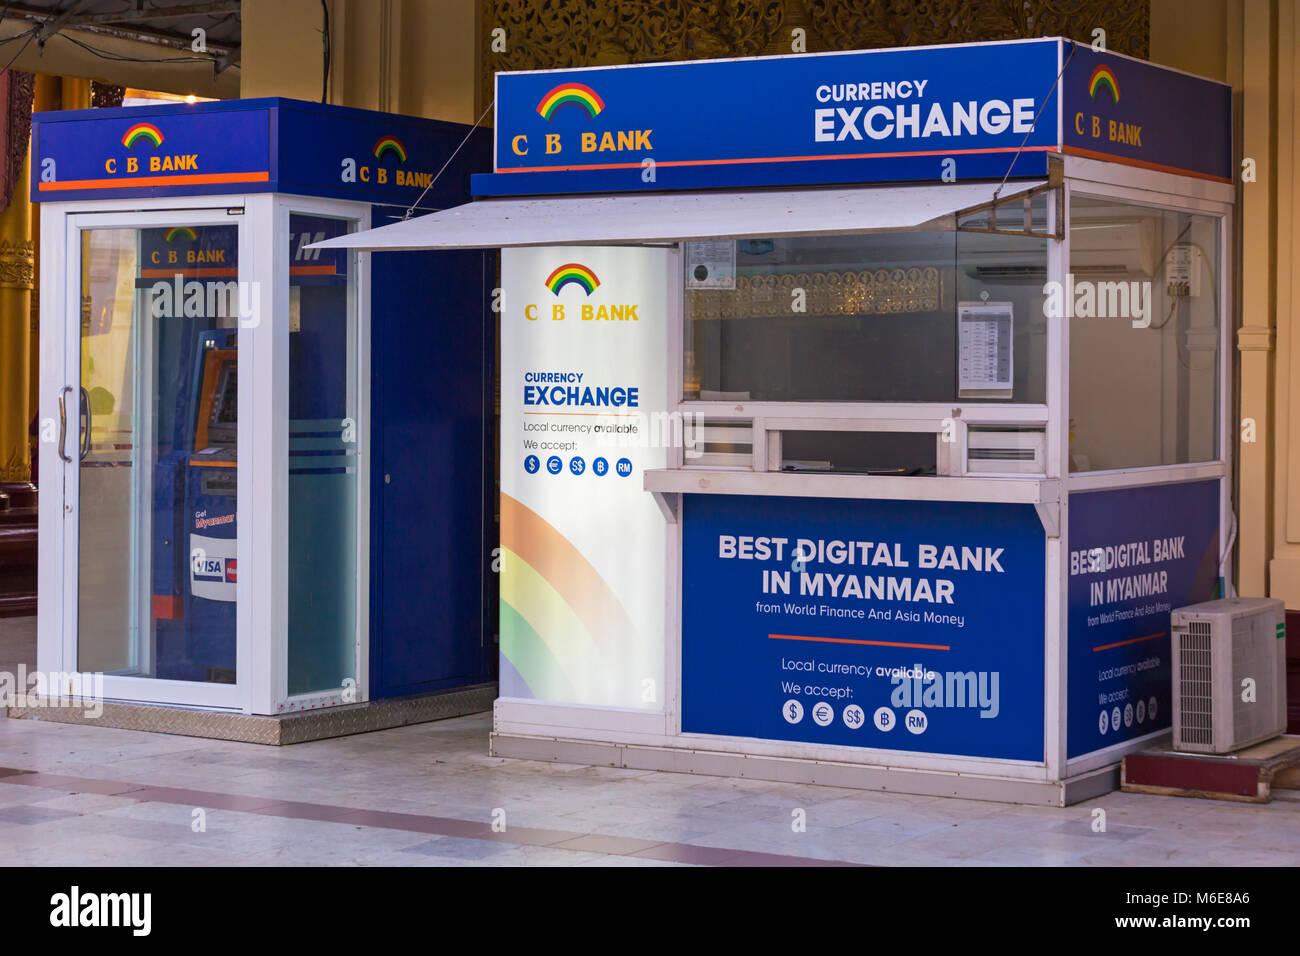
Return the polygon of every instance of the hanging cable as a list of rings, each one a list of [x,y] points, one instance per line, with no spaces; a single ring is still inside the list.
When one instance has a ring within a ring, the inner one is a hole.
[[[323,63],[321,103],[327,103],[331,63],[331,34],[329,12],[327,0],[321,0],[323,23],[322,35],[323,53]]]
[[[12,58],[5,65],[0,72],[7,72],[13,64],[22,54],[40,28],[34,27],[30,30],[16,35],[3,41],[7,43],[16,40],[25,36],[26,40]]]
[[[413,212],[442,174],[454,159],[494,105],[494,99],[483,112],[450,156],[425,188],[417,199],[405,212],[402,221],[409,219]]]
[[[993,199],[995,203],[1000,193],[1005,186],[1017,159],[1023,150],[1028,140],[1034,131],[1043,111],[1056,89],[1077,48],[1077,44],[1073,41],[1069,41],[1071,45],[1071,49],[1060,70],[1053,84],[1035,116],[1030,128],[1013,156],[1007,171],[998,187],[993,194]]]

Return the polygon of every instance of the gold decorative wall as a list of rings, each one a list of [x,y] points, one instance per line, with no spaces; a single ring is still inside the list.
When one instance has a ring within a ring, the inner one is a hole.
[[[691,319],[698,320],[797,316],[792,307],[792,291],[801,290],[805,299],[803,313],[812,316],[885,314],[939,311],[943,303],[941,273],[937,267],[867,270],[844,270],[737,276],[735,289],[687,290],[687,301]]]
[[[1104,29],[1108,49],[1146,59],[1149,52],[1150,0],[479,0],[480,49],[484,51],[480,89],[483,106],[491,102],[494,71],[565,68],[656,61],[765,55],[995,40],[1057,35],[1092,43],[1094,29]],[[494,30],[505,30],[504,40],[505,51],[493,50]],[[803,30],[803,50],[794,50],[796,30]]]

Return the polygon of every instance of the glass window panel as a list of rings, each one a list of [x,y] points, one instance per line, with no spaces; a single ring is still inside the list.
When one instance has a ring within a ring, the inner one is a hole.
[[[1221,317],[1219,313],[1219,218],[1075,195],[1070,205],[1071,269],[1059,295],[1059,307],[1070,316],[1070,470],[1090,471],[1211,461],[1218,459],[1218,409]]]
[[[714,269],[702,271],[688,242],[684,278],[685,344],[684,399],[698,400],[808,402],[894,402],[1009,401],[1038,404],[1045,401],[1045,325],[1042,311],[1047,241],[1027,237],[946,231],[930,231],[861,236],[757,239],[708,244]],[[958,383],[963,341],[957,330],[960,304],[1005,303],[1012,317],[1001,345],[1012,367],[1009,386],[999,391],[964,391]],[[1035,217],[1045,216],[1045,199],[1036,199]],[[734,249],[734,282],[725,261]],[[1017,225],[1023,225],[1023,205],[1015,205]]]
[[[937,469],[937,438],[936,433],[841,431],[782,431],[781,437],[782,471],[815,471],[893,476],[934,476]]]
[[[290,695],[339,689],[357,676],[357,506],[358,432],[357,334],[354,255],[345,250],[307,250],[306,244],[346,234],[356,226],[353,221],[294,213],[290,214],[289,417],[289,542],[288,691]]]

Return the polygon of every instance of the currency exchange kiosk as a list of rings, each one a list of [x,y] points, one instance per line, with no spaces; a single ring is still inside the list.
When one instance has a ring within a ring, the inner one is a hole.
[[[490,749],[500,755],[1063,805],[1117,786],[1120,758],[1168,737],[1171,711],[1170,610],[1232,588],[1230,227],[1234,198],[1229,87],[1057,38],[993,43],[497,74],[495,172],[473,178],[474,203],[322,244],[375,251],[502,247],[500,688]]]
[[[491,467],[484,440],[492,415],[493,339],[484,316],[496,270],[494,255],[480,252],[413,253],[372,264],[369,255],[309,248],[314,243],[467,199],[468,173],[489,165],[489,138],[460,125],[277,99],[37,114],[34,121],[32,199],[42,207],[41,415],[42,431],[38,664],[53,692],[88,687],[111,703],[99,722],[216,735],[281,742],[484,708],[495,695],[495,652],[484,609],[492,589],[489,546]],[[284,715],[322,714],[311,730],[283,731]],[[406,700],[400,719],[376,702]],[[231,715],[276,717],[269,721],[222,721]],[[41,714],[67,720],[74,707]]]

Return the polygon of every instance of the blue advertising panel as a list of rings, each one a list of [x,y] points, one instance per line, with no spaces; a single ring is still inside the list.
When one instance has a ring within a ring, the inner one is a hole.
[[[276,98],[43,113],[34,115],[33,154],[37,160],[31,187],[32,201],[71,201],[88,199],[274,192],[319,196],[404,207],[440,208],[467,200],[470,173],[490,168],[491,132],[438,121]]]
[[[1043,151],[1056,148],[1058,113],[1054,81],[1059,71],[1059,40],[1039,40],[506,74],[497,75],[495,177],[475,177],[475,193],[618,191],[746,185],[864,181],[940,181],[946,170],[959,179],[1002,178],[1023,145],[1013,173],[1018,176],[1040,175],[1045,167]]]
[[[1032,505],[688,495],[683,501],[682,646],[682,730],[686,732],[962,756],[1038,761],[1044,760],[1044,532]]]
[[[1232,179],[1231,88],[1227,85],[1192,76],[1127,57],[1093,51],[1085,46],[1069,43],[1063,79],[1063,144],[1067,153],[1224,182]]]
[[[1055,38],[987,43],[501,74],[497,78],[494,174],[473,177],[473,191],[480,195],[606,192],[860,182],[927,182],[1044,175],[1047,153],[1060,151],[1227,182],[1231,175],[1231,91],[1227,85]]]
[[[1068,666],[1068,758],[1074,758],[1170,727],[1171,723],[1171,669],[1170,610],[1214,598],[1220,556],[1218,479],[1190,483],[1070,494],[1069,505]]]
[[[469,174],[491,168],[491,134],[486,128],[472,131],[459,124],[368,111],[332,108],[281,100],[277,113],[279,133],[278,191],[406,205],[420,201],[421,208],[440,208],[465,201]]]
[[[101,196],[107,198],[165,194],[165,189],[181,187],[209,194],[264,190],[271,178],[270,119],[265,109],[223,110],[219,112],[172,106],[154,110],[143,108],[77,111],[65,114],[36,114],[33,145],[36,161],[31,184],[33,201],[65,201]]]

